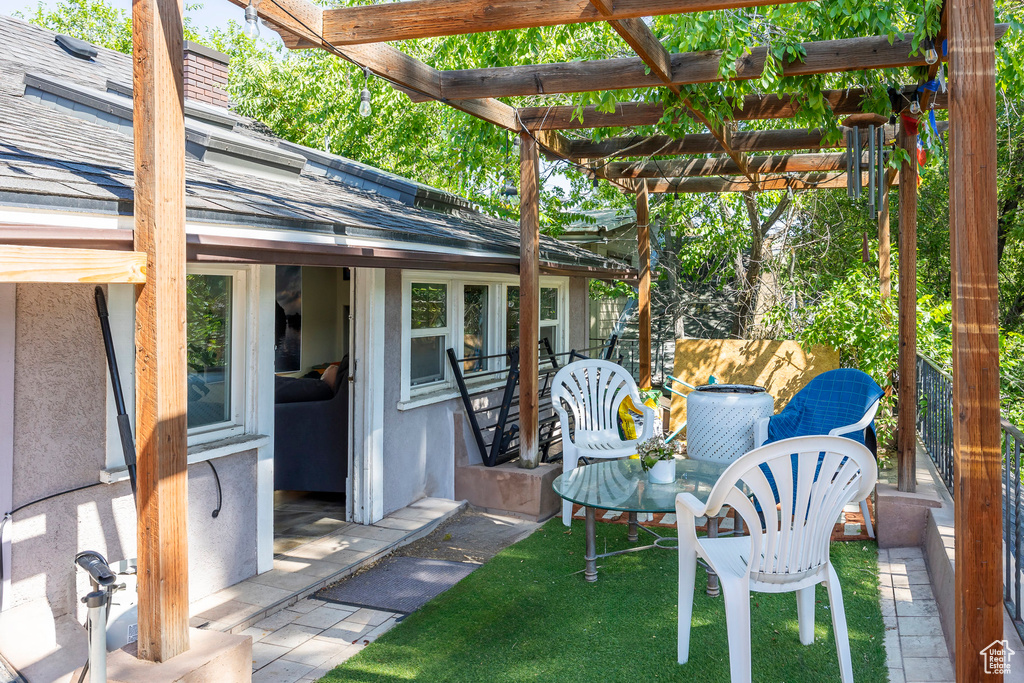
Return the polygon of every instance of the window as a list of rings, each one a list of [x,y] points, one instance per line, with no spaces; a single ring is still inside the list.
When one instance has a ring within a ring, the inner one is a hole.
[[[231,377],[232,277],[228,275],[188,274],[187,279],[187,426],[191,429],[227,422],[231,420]]]
[[[446,376],[445,355],[450,331],[448,325],[448,285],[443,283],[413,283],[411,287],[410,385],[416,387],[444,381]]]
[[[540,315],[538,339],[542,341],[547,338],[553,352],[557,352],[561,349],[559,307],[560,289],[555,287],[540,287]],[[518,286],[508,286],[506,301],[506,348],[510,349],[519,345],[520,294]]]
[[[490,289],[489,285],[465,284],[463,290],[463,307],[464,315],[463,336],[464,340],[463,347],[463,372],[467,373],[483,371],[487,369],[487,360],[481,357],[488,355],[489,341],[488,327],[490,323],[489,312],[489,293]]]
[[[189,446],[234,436],[244,431],[243,418],[245,411],[245,367],[247,315],[247,270],[222,267],[190,267],[186,279],[187,326],[186,333],[187,383],[186,393],[188,438]]]
[[[416,273],[406,271],[403,275],[403,346],[401,402],[419,405],[446,398],[455,391],[454,379],[446,355],[449,348],[462,359],[461,371],[472,388],[490,383],[501,384],[505,378],[487,373],[505,367],[505,362],[501,357],[508,349],[519,344],[519,280],[512,276],[467,273],[458,277],[438,277],[438,273]],[[566,308],[567,278],[546,277],[541,279],[540,336],[549,340],[553,351],[562,351],[566,346],[564,317]],[[476,373],[484,376],[474,380]]]

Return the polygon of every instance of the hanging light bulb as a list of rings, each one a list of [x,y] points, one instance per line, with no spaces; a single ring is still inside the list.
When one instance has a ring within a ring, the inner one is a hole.
[[[360,102],[358,108],[358,114],[362,117],[369,117],[372,112],[371,99],[371,93],[368,87],[368,83],[370,75],[368,69],[364,68],[364,87],[361,91],[360,96]]]
[[[372,112],[371,99],[371,94],[368,88],[363,87],[360,96],[360,103],[358,107],[358,114],[362,117],[369,117]]]
[[[254,40],[259,36],[260,32],[258,21],[257,3],[256,0],[250,0],[249,4],[246,6],[244,15],[245,21],[244,33],[249,39]]]
[[[926,38],[922,41],[924,48],[924,57],[927,64],[932,65],[938,62],[939,56],[932,38]]]
[[[916,92],[913,94],[909,109],[911,114],[916,115],[920,115],[922,110],[920,104],[920,93]]]

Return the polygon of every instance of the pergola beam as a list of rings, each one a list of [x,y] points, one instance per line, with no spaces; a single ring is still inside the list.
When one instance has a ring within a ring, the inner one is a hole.
[[[720,193],[791,189],[796,190],[846,188],[847,173],[807,173],[805,174],[760,176],[756,184],[747,179],[731,178],[672,178],[648,179],[636,181],[637,188],[641,187],[641,183],[646,184],[647,192],[654,193]],[[862,185],[867,183],[867,173],[862,173]]]
[[[545,95],[664,86],[664,81],[649,70],[649,66],[640,58],[610,59],[442,71],[442,94],[449,99]],[[803,43],[804,59],[786,61],[781,68],[782,75],[788,77],[887,68],[896,68],[926,65],[923,54],[913,54],[912,34],[904,34],[890,43],[888,36],[875,36]],[[722,50],[671,54],[672,85],[720,82],[727,80],[752,80],[762,77],[768,48],[756,47],[736,62],[736,73],[729,79],[721,74]],[[996,25],[996,36],[1006,32],[1008,25]]]
[[[612,112],[599,112],[596,106],[587,106],[582,109],[569,105],[558,105],[547,107],[525,107],[518,110],[520,119],[524,125],[532,130],[575,130],[611,127],[626,127],[655,125],[661,122],[665,115],[665,107],[660,103],[638,103],[624,102],[616,105]],[[733,107],[731,119],[737,121],[785,119],[798,115],[800,107],[800,99],[789,94],[745,95],[741,101],[727,100]],[[861,88],[823,91],[822,95],[836,117],[861,113],[866,92]],[[935,96],[934,109],[948,109],[948,97],[944,92]],[[911,93],[917,89],[916,85],[903,87],[904,93]],[[681,116],[689,116],[684,112],[680,112]]]
[[[665,135],[649,136],[614,137],[602,141],[576,140],[569,142],[566,152],[567,159],[595,159],[708,154],[724,154],[725,150],[712,134],[692,134],[677,138]],[[834,142],[827,142],[823,129],[794,129],[738,132],[734,134],[731,141],[733,149],[746,152],[765,152],[844,147],[842,138]]]
[[[825,154],[798,154],[748,157],[748,165],[746,170],[742,169],[731,159],[724,157],[700,159],[672,160],[637,162],[611,162],[604,167],[605,175],[610,178],[666,178],[733,175],[776,173],[837,171],[845,169],[845,153],[827,153]],[[863,163],[867,165],[867,156]]]
[[[93,249],[32,246],[0,245],[0,283],[116,283],[139,284],[145,283],[145,277],[147,254],[139,252]]]
[[[604,1],[612,12],[604,14],[588,0],[536,0],[529,2],[518,0],[408,0],[403,2],[381,3],[365,6],[330,9],[324,11],[323,24],[325,38],[334,45],[350,45],[560,25],[608,20],[624,20],[656,15],[675,14],[786,4],[798,0],[626,0]]]

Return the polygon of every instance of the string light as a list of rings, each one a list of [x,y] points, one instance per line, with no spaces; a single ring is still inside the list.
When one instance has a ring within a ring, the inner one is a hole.
[[[909,109],[912,115],[920,115],[922,110],[920,104],[920,92],[914,92],[911,100]]]
[[[258,15],[257,6],[258,0],[250,0],[244,11],[245,22],[244,33],[250,40],[254,40],[259,37],[260,33],[258,22]]]
[[[924,56],[925,60],[928,65],[933,65],[938,62],[939,56],[932,38],[925,37],[922,42],[925,49],[924,52]]]
[[[368,117],[372,114],[371,93],[368,87],[369,73],[368,69],[364,68],[364,86],[360,94],[360,102],[358,108],[358,114],[362,117]]]

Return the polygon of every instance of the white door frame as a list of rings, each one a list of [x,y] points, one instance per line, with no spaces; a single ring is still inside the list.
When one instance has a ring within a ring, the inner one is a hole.
[[[348,483],[349,518],[356,523],[371,524],[383,518],[383,425],[384,405],[385,269],[353,268],[351,278],[352,339],[350,344],[351,372],[350,384],[351,430],[350,462]]]
[[[13,508],[14,436],[14,381],[16,326],[16,284],[0,284],[0,519]],[[0,523],[0,550],[3,580],[0,584],[0,612],[6,608],[10,600],[11,568],[10,518],[7,524]]]

